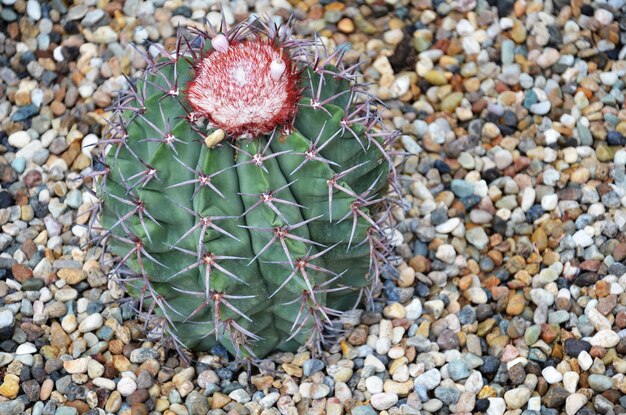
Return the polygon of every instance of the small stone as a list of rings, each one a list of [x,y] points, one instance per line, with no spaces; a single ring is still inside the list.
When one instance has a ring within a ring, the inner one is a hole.
[[[377,376],[370,376],[365,380],[365,384],[368,391],[372,394],[380,393],[383,392],[383,380]]]
[[[120,393],[116,390],[112,392],[111,392],[105,404],[105,408],[104,408],[106,412],[115,413],[117,413],[120,408],[122,404],[122,397]]]
[[[259,403],[263,408],[268,409],[272,407],[279,400],[280,396],[280,394],[276,392],[272,392],[267,395],[260,400]]]
[[[424,74],[424,79],[431,84],[437,86],[445,85],[449,82],[448,81],[443,72],[435,70],[430,70]]]
[[[519,388],[512,389],[504,393],[504,399],[509,409],[521,409],[527,403],[531,396],[531,392],[528,388],[524,387],[517,387]]]
[[[385,365],[376,357],[372,354],[368,354],[365,359],[364,363],[364,367],[370,366],[374,368],[376,372],[384,372],[385,370]]]
[[[583,371],[585,371],[589,369],[592,365],[593,364],[593,360],[591,356],[590,356],[588,352],[583,350],[579,353],[578,357],[578,361],[579,365]]]
[[[37,352],[37,348],[34,344],[29,342],[25,342],[25,343],[20,344],[17,348],[15,352],[16,355],[19,355],[32,354]]]
[[[314,399],[320,399],[325,397],[330,393],[330,389],[327,385],[307,382],[305,382],[300,385],[299,390],[300,394],[305,398]]]
[[[486,413],[488,415],[503,415],[506,409],[506,403],[504,399],[502,398],[498,398],[490,397],[488,398],[489,404],[489,406]]]
[[[383,314],[386,318],[391,319],[399,319],[405,317],[406,313],[404,306],[399,303],[395,302],[390,304],[383,309]]]
[[[190,414],[205,414],[209,412],[211,408],[210,408],[208,400],[204,395],[197,391],[191,391],[185,400],[185,405],[189,411]]]
[[[519,293],[514,295],[509,299],[506,310],[507,313],[514,316],[518,315],[522,313],[526,305],[526,301],[523,294]]]
[[[438,369],[431,369],[420,375],[416,378],[414,382],[416,386],[419,385],[424,385],[427,390],[431,390],[438,386],[441,381],[441,375]]]
[[[132,363],[136,363],[140,364],[145,362],[151,359],[159,359],[159,352],[156,350],[142,347],[137,349],[133,350],[130,355],[130,360]]]
[[[551,104],[550,101],[542,101],[544,102],[539,102],[531,105],[530,107],[530,111],[534,114],[541,115],[545,115],[549,112],[551,108]]]
[[[558,196],[555,194],[547,194],[549,195],[544,195],[541,200],[541,204],[542,208],[546,211],[550,211],[554,210],[557,206],[558,202]]]
[[[236,389],[233,391],[228,395],[233,401],[238,402],[242,404],[249,402],[250,402],[250,395],[245,390],[241,389]]]
[[[573,236],[574,241],[577,245],[582,247],[584,248],[593,245],[593,238],[584,230],[578,230]]]
[[[103,376],[105,369],[103,365],[96,360],[92,359],[90,359],[88,363],[87,370],[88,375],[92,379]]]
[[[63,362],[63,367],[68,373],[73,374],[82,373],[86,373],[88,368],[88,364],[90,359],[86,357],[76,359]]]
[[[448,244],[443,244],[439,246],[435,255],[437,259],[441,260],[443,262],[449,264],[453,263],[456,257],[456,252],[453,246]]]
[[[117,41],[118,37],[117,33],[109,26],[105,25],[98,28],[93,32],[93,42],[101,44],[109,44]]]
[[[13,400],[11,401],[4,401],[0,402],[0,413],[3,415],[21,415],[25,413],[25,403],[21,400]]]
[[[613,384],[611,378],[605,375],[595,374],[591,374],[588,378],[588,382],[590,387],[594,390],[599,392],[603,392],[608,390],[612,388]]]
[[[559,382],[563,379],[563,375],[554,367],[553,366],[549,366],[542,370],[542,375],[548,384],[554,384]]]
[[[127,376],[123,376],[120,380],[117,385],[117,390],[121,395],[125,397],[131,395],[137,388],[135,381],[131,378]]]
[[[87,277],[86,273],[83,270],[79,269],[68,268],[64,268],[57,272],[58,277],[66,281],[68,284],[73,285],[85,280]]]
[[[489,243],[489,238],[485,231],[482,227],[476,227],[470,229],[466,231],[466,239],[471,245],[475,246],[478,250],[482,250],[486,249]]]
[[[566,399],[565,410],[568,415],[575,415],[578,411],[580,409],[587,403],[587,397],[580,393],[576,393],[569,395]]]
[[[575,372],[571,371],[569,371],[563,374],[563,385],[565,389],[568,393],[575,393],[577,389],[579,378],[579,374]]]
[[[5,374],[3,382],[0,386],[0,395],[1,395],[9,399],[14,399],[16,398],[20,388],[19,384],[20,378],[13,374]]]
[[[32,139],[29,134],[25,131],[18,131],[9,135],[8,140],[9,144],[15,147],[20,149],[24,147],[31,142]]]
[[[102,326],[104,322],[102,315],[98,313],[90,315],[78,325],[78,330],[82,333],[90,332],[96,330]]]
[[[398,395],[391,393],[384,392],[372,395],[370,402],[373,407],[378,410],[385,410],[390,408],[398,402]]]
[[[340,32],[348,34],[353,33],[355,29],[355,25],[352,19],[345,17],[347,18],[342,18],[337,24],[337,28]]]
[[[612,330],[600,330],[590,339],[589,343],[593,346],[597,346],[605,348],[611,348],[616,346],[619,344],[620,340],[619,334]]]
[[[512,164],[513,160],[513,156],[512,155],[509,151],[505,150],[500,150],[495,153],[494,160],[498,169],[503,170],[505,169]]]

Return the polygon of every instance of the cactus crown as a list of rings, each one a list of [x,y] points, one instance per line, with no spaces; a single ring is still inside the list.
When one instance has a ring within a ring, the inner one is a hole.
[[[298,84],[299,73],[285,50],[277,50],[272,40],[259,38],[236,40],[231,43],[224,35],[220,34],[212,39],[213,49],[206,53],[196,66],[195,77],[189,84],[187,95],[190,105],[196,113],[207,117],[209,121],[232,136],[245,136],[253,138],[260,134],[270,133],[275,127],[291,123],[295,115],[297,103],[301,95]]]
[[[389,151],[396,135],[382,130],[382,122],[364,85],[357,83],[357,65],[343,66],[341,50],[328,54],[317,39],[308,42],[291,37],[291,24],[277,27],[265,19],[242,23],[229,31],[191,29],[186,36],[179,34],[174,52],[158,47],[161,58],[145,57],[149,64],[143,74],[120,98],[101,144],[100,160],[94,166],[102,232],[100,241],[114,256],[111,272],[121,278],[131,295],[138,299],[138,311],[146,310],[156,334],[167,335],[175,345],[202,351],[220,345],[232,352],[261,357],[275,349],[292,350],[305,343],[320,343],[335,317],[355,304],[376,285],[380,264],[390,252],[384,230],[390,205],[384,194],[389,184],[398,190]]]

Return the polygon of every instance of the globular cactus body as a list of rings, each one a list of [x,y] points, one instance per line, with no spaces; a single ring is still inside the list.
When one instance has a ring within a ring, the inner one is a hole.
[[[292,350],[309,341],[320,342],[324,327],[342,311],[352,307],[377,278],[378,265],[387,248],[382,224],[389,206],[384,194],[394,176],[388,151],[395,135],[381,131],[381,123],[365,89],[356,82],[355,67],[343,69],[336,54],[325,55],[318,44],[290,39],[290,34],[261,21],[260,27],[245,23],[224,34],[212,35],[196,30],[190,38],[180,36],[176,51],[150,62],[143,76],[120,101],[101,148],[106,169],[96,184],[102,200],[100,219],[107,247],[118,259],[113,272],[127,271],[126,287],[139,301],[139,307],[154,313],[163,323],[162,329],[182,346],[201,351],[220,343],[232,352],[262,357],[273,350]]]

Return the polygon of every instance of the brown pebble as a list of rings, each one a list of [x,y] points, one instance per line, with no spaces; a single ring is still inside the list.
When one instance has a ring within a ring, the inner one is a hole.
[[[541,326],[541,339],[545,342],[549,344],[557,337],[558,333],[557,331],[552,325],[543,323]]]
[[[251,382],[258,390],[263,391],[269,389],[272,385],[274,378],[271,376],[267,375],[263,376],[259,375],[256,375],[251,377]]]
[[[21,283],[22,283],[28,279],[32,278],[33,273],[31,269],[27,266],[20,264],[17,264],[17,263],[12,266],[11,271],[13,275],[14,278]]]
[[[51,345],[57,347],[59,350],[66,351],[71,341],[70,337],[67,335],[58,322],[54,321],[51,325],[50,332],[50,341]]]
[[[605,348],[598,346],[592,346],[589,352],[589,353],[592,358],[596,358],[597,357],[601,359],[604,357],[607,351]]]
[[[132,405],[136,403],[140,403],[144,402],[150,397],[148,391],[145,389],[137,389],[137,390],[128,396],[127,396],[126,400],[128,404]]]
[[[76,409],[77,409],[78,413],[82,415],[90,410],[89,406],[86,402],[78,400],[74,400],[72,401],[67,401],[63,404],[66,406],[72,407]]]
[[[526,304],[526,300],[522,294],[517,293],[512,296],[509,300],[507,305],[506,312],[510,315],[516,316],[522,313]]]
[[[61,102],[57,101],[53,101],[50,105],[50,108],[54,116],[60,116],[64,114],[66,110],[66,109],[65,105]]]
[[[351,19],[346,17],[347,18],[342,18],[337,24],[337,28],[342,32],[348,34],[353,33],[355,29],[355,27],[354,23]]]
[[[147,406],[143,403],[136,403],[131,405],[131,415],[148,415],[149,412]]]
[[[109,350],[112,354],[117,355],[121,354],[123,349],[124,343],[119,339],[114,339],[109,342]]]
[[[79,142],[75,141],[71,143],[69,147],[61,156],[68,166],[71,166],[76,158],[81,152],[81,146]]]
[[[614,249],[613,254],[612,254],[615,260],[616,261],[620,262],[625,259],[626,259],[626,242],[622,242],[618,244],[617,244]]]
[[[22,180],[24,184],[27,188],[32,188],[37,186],[42,183],[42,177],[41,172],[40,172],[36,170],[29,170],[22,178]]]
[[[220,409],[227,405],[227,404],[231,402],[231,398],[228,396],[219,392],[215,392],[212,396],[211,403],[211,408],[214,409]]]

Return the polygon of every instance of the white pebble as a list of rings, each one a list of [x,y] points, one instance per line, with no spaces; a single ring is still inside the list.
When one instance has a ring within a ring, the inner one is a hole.
[[[576,391],[579,379],[579,374],[573,371],[567,371],[563,376],[563,384],[565,389],[570,393],[575,393]]]
[[[16,355],[19,355],[32,354],[37,352],[37,348],[34,344],[29,342],[25,342],[25,343],[20,344],[17,348],[15,352]]]
[[[605,85],[610,86],[614,85],[618,80],[619,78],[617,74],[617,73],[610,71],[608,72],[603,72],[600,74],[600,78],[601,82]]]
[[[435,257],[443,262],[450,264],[455,260],[456,256],[456,252],[453,246],[449,244],[443,244],[438,247]]]
[[[447,234],[451,232],[461,224],[461,220],[459,218],[455,217],[449,219],[445,222],[435,227],[436,232],[440,233]]]
[[[376,372],[381,372],[385,371],[385,365],[377,358],[374,355],[370,354],[368,355],[367,355],[364,362],[364,366],[373,366]]]
[[[544,137],[546,144],[550,145],[556,143],[559,137],[560,139],[561,135],[561,134],[557,131],[551,128],[551,129],[546,130],[544,133]]]
[[[614,16],[611,12],[605,9],[601,8],[597,8],[594,13],[594,17],[602,26],[606,26],[610,24],[613,20]]]
[[[8,140],[9,144],[14,147],[21,149],[31,142],[32,140],[28,132],[24,131],[17,131],[8,136]]]
[[[103,319],[102,314],[96,313],[90,315],[81,322],[78,328],[81,333],[89,332],[95,330],[99,328],[103,325]]]
[[[581,230],[577,231],[573,236],[574,241],[576,245],[584,248],[593,245],[593,239],[588,233],[581,229]]]
[[[551,211],[555,209],[558,203],[558,196],[555,194],[549,194],[543,196],[541,202],[542,208],[546,211]]]
[[[615,331],[611,330],[601,330],[594,335],[589,341],[592,346],[597,346],[605,348],[609,348],[614,347],[620,342],[620,336]]]
[[[120,380],[117,385],[117,389],[120,394],[125,397],[131,395],[137,388],[136,382],[134,380],[127,376],[123,376]]]
[[[398,401],[398,397],[395,393],[383,392],[385,393],[380,393],[372,395],[370,402],[373,407],[378,410],[385,410],[395,405]]]
[[[103,388],[109,390],[114,390],[116,386],[115,381],[105,378],[100,377],[93,379],[92,382],[95,386]]]
[[[520,207],[521,207],[524,212],[527,212],[533,205],[535,201],[536,193],[533,187],[531,186],[527,186],[522,192],[522,198]]]
[[[575,415],[578,410],[582,408],[587,402],[587,397],[584,395],[579,393],[575,393],[567,396],[565,408],[567,415]]]
[[[41,16],[41,7],[38,1],[34,0],[28,0],[27,3],[27,13],[30,18],[35,21],[36,21],[40,20]]]
[[[505,150],[500,150],[495,153],[494,158],[495,163],[497,168],[501,170],[505,169],[511,165],[513,161],[513,157],[511,153],[509,151]]]
[[[383,390],[383,383],[382,379],[376,376],[370,376],[365,380],[365,384],[368,391],[372,394],[381,393]]]
[[[581,351],[578,357],[577,357],[579,365],[583,371],[585,371],[589,369],[592,365],[593,364],[593,360],[589,353],[583,350],[584,351]]]
[[[530,110],[531,113],[538,115],[543,115],[547,114],[550,110],[551,109],[551,105],[550,101],[543,101],[531,105]]]
[[[559,382],[563,379],[563,375],[553,366],[547,366],[546,368],[542,370],[542,375],[548,384],[554,384]]]
[[[526,387],[522,386],[517,388],[512,389],[504,393],[504,399],[509,409],[521,409],[527,402],[531,395],[531,391]]]
[[[486,413],[488,415],[501,415],[505,413],[506,407],[505,400],[502,398],[488,398],[489,402],[489,406]]]

